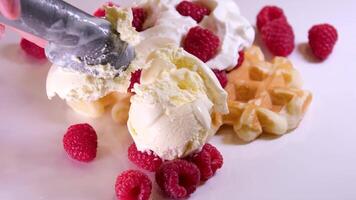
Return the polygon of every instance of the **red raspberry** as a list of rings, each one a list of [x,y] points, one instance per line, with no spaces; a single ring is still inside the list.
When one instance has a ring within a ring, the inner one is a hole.
[[[295,46],[294,41],[294,33],[292,27],[287,23],[283,20],[279,19],[270,22],[263,27],[261,31],[262,37],[262,39],[266,45],[270,52],[276,56],[285,56],[283,57],[290,55],[294,49]]]
[[[77,124],[69,127],[66,133],[63,138],[63,145],[65,150],[68,154],[71,157],[76,160],[86,162],[92,161],[96,156],[97,148],[97,136],[95,130],[88,124]]]
[[[152,152],[148,153],[146,152],[142,152],[138,151],[136,146],[134,142],[128,149],[128,156],[129,160],[135,164],[143,169],[153,172],[154,172],[161,166],[162,162],[161,158],[156,155]]]
[[[207,29],[202,28],[198,26],[197,26],[190,29],[183,43],[184,49],[188,52],[197,57],[204,62],[206,62],[215,56],[218,52],[220,44],[220,39],[214,33]]]
[[[143,31],[143,25],[147,17],[147,15],[144,9],[142,8],[132,8],[133,15],[133,19],[132,26],[135,27],[136,31],[140,32]]]
[[[205,144],[201,151],[200,152],[195,154],[188,158],[188,160],[192,161],[195,165],[196,164],[200,171],[202,181],[206,181],[212,177],[215,173],[216,171],[222,167],[223,163],[223,158],[219,151],[213,146],[210,144]]]
[[[242,64],[243,63],[245,54],[243,50],[241,50],[240,52],[239,50],[239,55],[238,62],[236,67],[240,67]]]
[[[105,17],[106,13],[105,9],[101,8],[98,8],[93,14],[94,16],[99,17]],[[103,4],[108,6],[111,7],[115,6],[119,7],[119,6],[111,2],[107,2],[106,4]]]
[[[205,16],[210,14],[210,10],[207,8],[201,5],[188,1],[183,1],[176,6],[176,10],[183,16],[189,16],[194,19],[197,23],[201,22],[201,21],[204,17]]]
[[[140,84],[141,72],[143,71],[140,69],[132,73],[131,74],[130,83],[129,87],[127,91],[129,92],[133,92],[131,91],[136,83],[139,84]]]
[[[225,71],[223,70],[213,69],[213,73],[214,72],[222,87],[225,88],[227,84],[228,80],[227,79],[227,75]]]
[[[170,197],[176,199],[189,197],[188,196],[195,191],[200,181],[200,174],[199,170],[196,165],[187,161],[183,160],[173,160],[175,161],[170,161],[163,163],[155,175],[157,183],[165,194]]]
[[[106,13],[106,12],[103,8],[99,8],[92,14],[96,17],[105,17]]]
[[[117,199],[122,200],[148,200],[150,196],[152,188],[152,182],[149,180],[148,176],[141,172],[136,170],[127,170],[122,173],[117,177],[116,181],[115,188]]]
[[[261,9],[261,10],[257,16],[257,27],[260,32],[264,25],[268,24],[268,23],[277,19],[280,19],[286,22],[287,22],[286,16],[285,16],[283,11],[281,8],[274,6],[265,6],[265,7]]]
[[[29,55],[35,58],[40,59],[45,59],[46,57],[44,48],[40,47],[33,43],[23,38],[22,37],[20,44],[21,48]]]
[[[240,51],[239,52],[239,56],[237,66],[236,64],[235,69],[241,66],[244,60],[244,55],[245,55],[243,50],[242,50]]]
[[[337,31],[332,25],[328,24],[321,24],[313,26],[309,31],[309,35],[308,36],[309,40],[309,44],[311,48],[313,53],[317,58],[321,60],[325,60],[332,52],[335,45],[338,39],[338,35]]]

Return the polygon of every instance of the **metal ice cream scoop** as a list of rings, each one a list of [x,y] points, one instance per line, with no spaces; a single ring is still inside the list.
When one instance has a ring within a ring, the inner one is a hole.
[[[100,77],[111,78],[118,76],[121,72],[126,70],[131,61],[135,56],[134,49],[125,42],[120,39],[120,34],[113,30],[110,23],[108,21],[94,17],[75,7],[61,0],[20,0],[21,4],[21,15],[19,19],[15,20],[9,20],[0,15],[0,22],[8,25],[46,40],[49,42],[46,48],[46,54],[49,60],[58,66]],[[101,65],[106,67],[97,67]]]

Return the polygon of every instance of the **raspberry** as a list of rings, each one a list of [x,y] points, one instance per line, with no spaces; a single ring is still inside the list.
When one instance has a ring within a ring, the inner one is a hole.
[[[337,31],[332,25],[328,24],[320,24],[312,27],[309,31],[308,37],[309,39],[309,44],[315,57],[316,57],[322,61],[326,59],[332,52],[335,45],[338,39],[338,35]]]
[[[209,179],[214,175],[217,170],[221,168],[224,162],[222,155],[220,153],[213,145],[209,144],[205,144],[201,151],[189,157],[188,156],[188,160],[196,164],[200,171],[200,178],[202,181],[206,181]]]
[[[210,30],[202,28],[198,26],[197,26],[190,29],[184,41],[183,45],[185,50],[193,55],[194,55],[204,62],[206,62],[215,56],[218,52],[220,44],[220,39],[213,33]]]
[[[191,2],[187,1],[183,1],[176,6],[176,10],[183,16],[189,16],[194,19],[197,23],[201,22],[201,21],[204,17],[205,16],[210,14],[210,10],[207,8],[203,6],[196,3]]]
[[[99,8],[92,14],[96,17],[105,17],[106,13],[106,11],[104,9],[100,8]]]
[[[244,55],[245,55],[243,50],[239,51],[239,56],[237,65],[234,67],[236,68],[240,67],[242,64],[244,60]]]
[[[45,59],[46,57],[44,48],[40,47],[33,43],[23,38],[22,37],[20,44],[21,48],[29,55],[35,58],[40,59]]]
[[[219,151],[213,146],[210,144],[205,144],[200,152],[195,154],[188,158],[188,160],[192,161],[195,165],[196,164],[200,171],[202,181],[206,181],[212,177],[215,173],[216,171],[222,167],[223,163],[223,158]]]
[[[281,8],[274,6],[265,6],[265,7],[261,9],[261,10],[257,16],[257,27],[260,32],[264,25],[268,24],[268,23],[277,19],[280,19],[286,22],[287,22],[286,16],[285,16],[283,11]]]
[[[144,22],[146,19],[147,15],[144,9],[142,8],[132,8],[133,15],[133,19],[132,26],[135,27],[136,31],[140,32],[143,31],[143,26]]]
[[[228,81],[227,80],[227,76],[225,71],[216,69],[213,69],[213,73],[214,72],[222,87],[225,88],[226,86]]]
[[[127,170],[122,173],[117,177],[116,181],[115,188],[117,199],[122,200],[148,200],[150,196],[152,188],[152,182],[149,180],[148,176],[141,172],[136,170]]]
[[[98,8],[93,14],[94,16],[99,17],[105,17],[106,13],[105,9],[104,9],[101,7],[102,8]],[[111,2],[108,2],[105,4],[104,5],[111,7],[115,6],[119,7],[119,6]]]
[[[270,52],[276,56],[285,56],[283,57],[290,55],[294,49],[295,45],[294,42],[294,33],[292,27],[282,19],[277,19],[279,20],[274,20],[270,22],[263,27],[261,31],[262,37],[263,42],[265,43]]]
[[[195,191],[200,181],[200,174],[199,170],[196,165],[187,161],[183,160],[173,160],[175,161],[170,161],[163,163],[156,173],[155,177],[157,183],[165,194],[170,197],[175,199],[184,198],[188,197],[188,196]]]
[[[129,92],[133,92],[131,91],[136,83],[139,84],[140,84],[141,72],[143,71],[140,69],[132,73],[131,74],[130,83],[129,87],[127,91]]]
[[[86,162],[92,161],[96,156],[97,148],[97,136],[95,130],[88,124],[77,124],[69,127],[66,133],[63,138],[63,145],[65,150],[68,154],[71,157],[76,160]]]
[[[152,152],[148,153],[146,152],[142,152],[138,151],[136,146],[134,142],[129,148],[128,151],[128,156],[129,160],[135,164],[143,169],[153,172],[154,172],[161,166],[162,162],[161,158],[157,156]]]

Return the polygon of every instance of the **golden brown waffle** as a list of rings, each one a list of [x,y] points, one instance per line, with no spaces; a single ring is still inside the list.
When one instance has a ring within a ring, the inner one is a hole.
[[[122,124],[126,124],[128,117],[128,113],[130,105],[130,100],[131,94],[129,93],[125,94],[113,92],[98,100],[93,102],[89,102],[73,101],[67,102],[70,107],[75,111],[85,116],[96,118],[102,116],[106,111],[111,110],[111,115],[115,122]]]
[[[217,116],[213,121],[216,123],[231,125],[238,136],[245,141],[251,141],[255,139],[263,133],[268,133],[276,135],[281,135],[286,133],[291,130],[296,128],[303,117],[312,99],[311,93],[301,89],[302,83],[299,73],[293,67],[291,63],[287,58],[279,57],[274,58],[272,62],[266,62],[260,48],[253,46],[245,52],[245,60],[242,66],[228,74],[228,83],[225,89],[228,93],[228,104],[230,113],[221,117]]]

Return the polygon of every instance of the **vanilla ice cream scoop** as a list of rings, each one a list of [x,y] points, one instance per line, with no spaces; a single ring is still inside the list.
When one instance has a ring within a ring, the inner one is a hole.
[[[55,64],[51,68],[47,77],[47,94],[50,99],[56,95],[57,95],[61,98],[70,101],[78,101],[91,102],[103,97],[112,92],[126,92],[130,82],[131,73],[137,69],[140,65],[135,63],[139,61],[135,57],[130,63],[125,70],[116,75],[117,70],[112,70],[108,65],[98,64],[92,67],[97,71],[104,72],[108,74],[112,74],[113,76],[102,77],[94,76],[91,74],[78,72],[78,71],[69,70]],[[125,42],[132,46],[136,45],[139,41],[139,35],[131,24],[133,19],[133,15],[131,9],[127,8],[105,7],[106,11],[106,20],[110,22],[112,26],[120,36],[120,40]]]
[[[134,140],[139,151],[151,150],[163,159],[168,160],[186,156],[202,147],[215,130],[211,125],[211,114],[213,111],[223,113],[227,113],[227,108],[226,101],[227,95],[210,69],[202,62],[197,58],[179,48],[163,48],[155,51],[149,56],[147,68],[142,71],[141,84],[134,86],[135,95],[131,98],[131,107],[129,112],[128,129]]]

